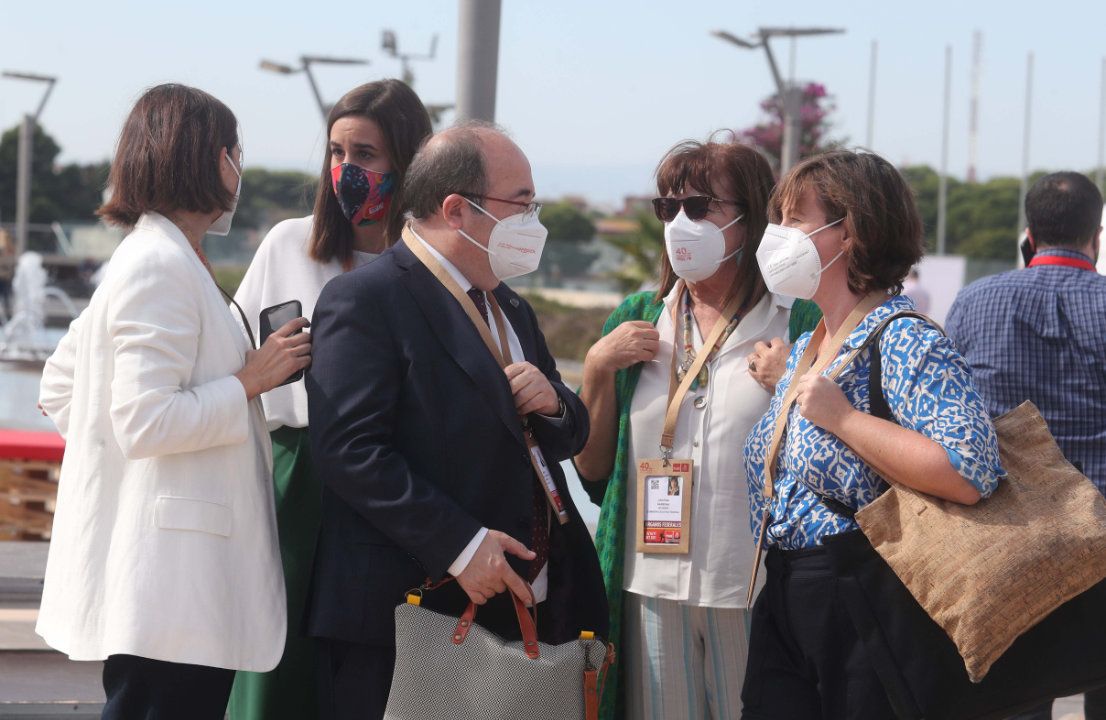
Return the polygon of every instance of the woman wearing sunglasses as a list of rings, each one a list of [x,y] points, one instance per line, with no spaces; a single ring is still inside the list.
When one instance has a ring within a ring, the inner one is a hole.
[[[769,290],[814,300],[824,313],[824,322],[796,342],[767,413],[755,425],[744,448],[753,531],[767,549],[766,582],[752,613],[749,666],[743,690],[743,718],[750,720],[785,718],[876,720],[895,717],[871,659],[867,656],[840,595],[822,540],[858,527],[851,515],[889,488],[884,478],[955,503],[972,504],[992,492],[1003,475],[995,432],[966,364],[947,337],[915,316],[892,319],[878,339],[879,356],[869,348],[849,358],[891,315],[915,309],[912,301],[900,295],[904,279],[923,254],[922,226],[910,188],[895,168],[875,154],[835,151],[803,161],[782,182],[769,207],[773,220],[760,244],[758,259]],[[878,366],[884,409],[869,391],[873,368]]]
[[[756,264],[756,249],[764,230],[773,174],[764,157],[742,144],[688,141],[675,146],[659,164],[654,211],[665,224],[660,290],[630,295],[606,322],[603,337],[587,352],[581,395],[592,417],[591,436],[574,463],[593,501],[602,505],[597,542],[610,603],[612,637],[624,659],[603,700],[604,717],[659,718],[737,718],[745,669],[747,613],[745,583],[752,539],[745,523],[736,521],[749,508],[739,444],[767,407],[770,395],[752,375],[747,358],[758,343],[789,334],[790,300],[768,293]],[[661,468],[683,468],[690,476],[690,492],[669,493],[670,483],[639,475],[641,464],[656,461]],[[638,506],[679,507],[679,533],[640,522]],[[672,552],[688,532],[687,551]],[[647,536],[654,542],[639,549]]]
[[[416,93],[399,80],[383,80],[359,86],[342,97],[330,111],[323,163],[313,215],[278,223],[261,243],[235,297],[257,333],[261,310],[291,300],[300,300],[304,317],[311,317],[323,285],[341,273],[370,262],[399,238],[405,207],[401,186],[413,155],[431,133],[430,118]],[[262,397],[273,445],[275,494],[280,545],[286,584],[289,622],[286,649],[280,665],[271,674],[238,673],[229,706],[230,720],[307,720],[318,716],[314,643],[306,637],[302,626],[321,510],[321,486],[310,471],[306,390],[302,379],[270,391]]]

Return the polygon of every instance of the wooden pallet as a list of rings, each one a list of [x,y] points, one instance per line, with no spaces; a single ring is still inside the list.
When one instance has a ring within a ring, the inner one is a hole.
[[[46,540],[50,538],[57,492],[57,483],[60,465],[52,462],[5,459],[0,460],[0,540]]]

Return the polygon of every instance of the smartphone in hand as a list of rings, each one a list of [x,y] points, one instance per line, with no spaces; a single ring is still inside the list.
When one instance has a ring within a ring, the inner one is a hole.
[[[288,322],[302,316],[302,306],[300,301],[295,299],[269,307],[261,311],[259,323],[260,337],[260,344],[263,345],[270,335]],[[301,369],[284,381],[281,386],[295,382],[303,378],[305,372]]]

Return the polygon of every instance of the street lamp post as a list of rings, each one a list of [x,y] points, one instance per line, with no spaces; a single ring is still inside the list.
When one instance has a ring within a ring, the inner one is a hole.
[[[38,120],[57,80],[56,77],[21,72],[3,71],[2,76],[7,78],[46,83],[47,87],[33,115],[24,113],[20,127],[17,164],[16,233],[15,241],[17,258],[26,250],[28,235],[30,205],[31,173],[33,149],[33,138]]]
[[[438,41],[438,34],[433,35],[431,40],[429,53],[425,54],[401,52],[396,32],[386,28],[382,33],[382,50],[390,56],[400,61],[403,82],[414,89],[415,83],[415,75],[410,61],[417,60],[435,60]],[[454,104],[431,103],[425,105],[427,111],[435,128],[440,124],[443,113],[454,108]]]
[[[365,59],[325,57],[304,55],[300,57],[300,66],[296,67],[264,59],[260,61],[259,69],[286,75],[304,73],[317,103],[325,123],[330,108],[324,101],[315,78],[311,70],[312,64],[339,65],[368,65],[369,61]]]
[[[763,48],[776,86],[782,109],[783,136],[781,149],[780,168],[781,177],[799,161],[802,128],[801,113],[803,98],[802,88],[796,83],[792,81],[785,82],[780,73],[769,43],[772,37],[790,37],[793,43],[797,37],[843,33],[844,29],[824,28],[762,27],[748,40],[740,38],[726,31],[716,30],[711,33],[714,37],[746,49]]]
[[[501,8],[501,0],[459,0],[456,108],[458,121],[479,120],[493,122],[495,118]]]

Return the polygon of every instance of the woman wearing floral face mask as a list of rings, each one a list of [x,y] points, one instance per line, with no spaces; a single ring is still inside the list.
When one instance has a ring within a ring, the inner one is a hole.
[[[414,153],[431,134],[431,121],[422,103],[410,87],[395,79],[360,85],[340,99],[329,112],[326,150],[313,215],[278,223],[261,243],[235,297],[257,333],[261,310],[293,299],[301,302],[303,315],[310,318],[323,285],[339,274],[369,262],[398,240],[403,224],[403,180]],[[275,672],[264,674],[239,673],[229,707],[232,720],[287,718],[301,720],[317,717],[313,644],[303,633],[302,622],[320,512],[320,485],[309,473],[307,398],[302,380],[278,388],[263,396],[264,411],[272,434],[278,529],[287,590],[289,627],[285,655]]]
[[[769,289],[815,300],[825,315],[815,332],[798,338],[768,410],[749,434],[744,453],[753,531],[767,549],[765,587],[753,607],[749,665],[743,692],[743,719],[789,718],[879,720],[895,716],[841,598],[822,541],[828,536],[858,528],[851,515],[887,489],[885,478],[955,503],[972,504],[992,492],[1003,475],[994,429],[962,358],[941,331],[917,317],[894,318],[879,335],[879,384],[886,406],[883,419],[869,390],[874,360],[871,347],[848,359],[884,321],[915,306],[899,293],[905,276],[923,255],[922,228],[911,191],[897,170],[877,155],[835,151],[803,161],[782,181],[769,207],[773,218],[759,246],[758,261]]]
[[[733,521],[748,510],[738,444],[767,406],[770,396],[752,375],[746,359],[757,343],[788,335],[792,300],[768,293],[756,265],[756,249],[766,223],[767,201],[773,185],[772,169],[756,151],[741,144],[683,142],[668,153],[658,166],[655,214],[666,224],[660,290],[630,295],[605,323],[604,335],[586,355],[581,393],[592,420],[591,436],[574,463],[592,499],[602,506],[597,543],[609,597],[612,637],[621,652],[620,676],[610,680],[603,704],[604,717],[622,716],[622,706],[632,718],[736,718],[746,655],[746,561],[752,540],[743,524]],[[673,554],[663,547],[637,548],[646,531],[638,519],[638,499],[647,480],[638,476],[641,462],[666,456],[691,474],[690,494],[674,476],[657,482],[656,493],[690,503],[680,533],[691,532],[688,552]]]

